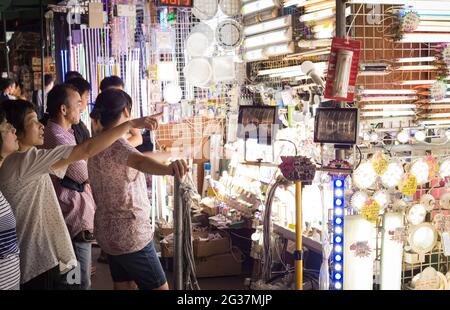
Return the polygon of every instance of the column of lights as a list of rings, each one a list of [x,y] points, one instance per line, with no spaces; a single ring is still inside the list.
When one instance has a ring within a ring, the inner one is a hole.
[[[340,177],[336,177],[333,182],[333,204],[334,208],[333,217],[333,225],[334,229],[333,240],[333,256],[334,268],[332,276],[333,289],[337,290],[341,290],[343,287],[343,263],[344,259],[343,252],[343,242],[344,237],[343,233],[344,219],[344,206],[345,208],[344,193],[345,185],[344,178]]]

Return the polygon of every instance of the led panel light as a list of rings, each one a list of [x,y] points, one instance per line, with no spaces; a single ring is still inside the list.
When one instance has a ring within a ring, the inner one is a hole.
[[[374,229],[372,224],[360,215],[345,216],[344,237],[344,256],[345,258],[343,266],[344,276],[345,274],[343,286],[344,290],[373,290],[373,264],[374,256],[371,241],[374,237]]]
[[[333,183],[333,197],[334,205],[333,220],[334,225],[333,248],[333,253],[334,269],[332,274],[333,284],[333,288],[337,290],[342,289],[343,285],[344,277],[342,265],[344,262],[344,254],[342,248],[344,244],[344,237],[343,233],[344,227],[344,216],[343,212],[345,205],[344,197],[345,185],[345,178],[334,178]]]
[[[241,9],[241,13],[245,16],[251,14],[259,12],[276,7],[277,5],[276,1],[274,0],[256,0],[258,1],[253,1],[245,3],[244,4]]]
[[[394,239],[392,236],[403,229],[403,215],[400,213],[385,213],[383,217],[383,231],[382,236],[381,259],[381,290],[401,290],[401,284],[402,258],[403,256],[403,242]]]
[[[243,46],[249,49],[264,46],[270,45],[274,45],[278,43],[288,42],[292,40],[292,28],[291,27],[279,30],[262,34],[259,34],[254,36],[248,37],[244,39]]]
[[[283,17],[260,23],[250,26],[244,28],[244,35],[249,36],[269,31],[287,27],[292,25],[292,19],[291,15],[288,15]]]

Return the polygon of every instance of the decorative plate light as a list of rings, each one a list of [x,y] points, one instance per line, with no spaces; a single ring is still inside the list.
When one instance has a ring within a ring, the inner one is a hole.
[[[193,59],[187,63],[184,69],[184,73],[187,81],[194,86],[199,87],[209,87],[209,84],[212,79],[213,74],[212,70],[212,66],[207,58],[200,57]]]
[[[432,86],[430,91],[431,93],[431,98],[435,100],[441,100],[445,98],[446,96],[447,89],[447,85],[444,81],[440,80],[434,82]]]
[[[221,0],[219,5],[223,13],[228,16],[235,16],[239,14],[240,13],[241,5],[241,0]]]
[[[420,204],[424,205],[427,211],[432,211],[430,210],[434,209],[435,205],[436,202],[434,197],[430,194],[425,194],[421,196],[420,200]]]
[[[417,12],[408,11],[403,17],[401,23],[401,31],[404,32],[414,32],[418,27],[420,23],[420,17]]]
[[[218,5],[217,0],[194,0],[193,5],[192,12],[194,16],[201,20],[208,20],[213,18],[216,14],[218,10]]]
[[[369,197],[367,193],[363,191],[357,191],[359,192],[355,192],[352,196],[350,203],[351,206],[356,209],[359,210],[363,207],[365,203],[368,199]]]
[[[402,166],[399,162],[389,162],[387,169],[383,175],[381,177],[382,185],[388,188],[393,188],[397,186],[402,178],[404,174],[404,170]]]
[[[402,212],[406,209],[408,205],[404,200],[398,199],[396,200],[395,200],[392,207],[394,212]]]
[[[360,166],[354,171],[353,176],[353,180],[356,186],[361,189],[365,189],[369,188],[375,183],[377,175],[376,174],[371,163],[372,162],[367,162],[360,164]]]
[[[439,203],[440,207],[444,209],[450,209],[450,193],[446,192],[448,193],[445,193],[440,196]]]
[[[417,183],[418,185],[422,185],[428,182],[429,176],[430,171],[429,166],[426,161],[422,159],[417,159],[412,165],[410,171],[410,173],[416,177]]]
[[[202,22],[194,26],[186,40],[186,52],[190,57],[194,57],[207,56],[213,52],[214,33],[210,26]]]
[[[234,49],[240,46],[242,42],[244,37],[242,28],[240,24],[234,20],[230,19],[226,19],[217,25],[215,34],[218,45],[227,50]]]
[[[390,196],[387,191],[383,190],[378,190],[380,191],[375,192],[373,196],[373,199],[379,204],[381,208],[383,208],[387,207],[390,202]]]
[[[423,222],[425,219],[427,213],[426,208],[424,205],[420,204],[416,204],[412,206],[411,207],[407,212],[407,219],[409,223],[413,225],[417,225]]]
[[[450,177],[450,159],[446,159],[441,163],[440,168],[440,174],[441,178],[443,178]]]
[[[164,87],[163,96],[165,101],[170,104],[175,104],[179,102],[182,98],[182,89],[177,85],[173,83],[169,83]]]
[[[431,251],[434,247],[437,241],[437,233],[435,228],[432,224],[428,223],[423,223],[412,227],[410,231],[408,240],[412,250],[417,253],[421,254],[425,254]]]

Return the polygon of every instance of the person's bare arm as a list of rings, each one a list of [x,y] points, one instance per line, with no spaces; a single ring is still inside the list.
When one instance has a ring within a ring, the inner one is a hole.
[[[55,170],[57,170],[79,160],[85,160],[106,149],[125,134],[132,128],[146,128],[153,130],[157,128],[157,117],[150,116],[128,121],[120,125],[105,131],[92,138],[85,141],[85,142],[74,147],[71,153],[67,159],[58,160],[52,167]]]
[[[129,155],[127,162],[128,166],[140,171],[154,175],[173,175],[180,179],[185,175],[188,170],[187,163],[183,160],[177,160],[173,162],[169,165],[165,165],[150,157],[138,152]]]
[[[133,128],[130,131],[129,137],[127,139],[128,142],[131,146],[136,147],[142,144],[143,142],[143,138],[141,133],[139,129]]]

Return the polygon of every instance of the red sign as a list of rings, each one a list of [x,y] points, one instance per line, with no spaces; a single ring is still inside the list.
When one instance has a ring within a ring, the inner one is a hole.
[[[158,0],[159,6],[164,6],[181,7],[192,7],[193,4],[193,0]]]

